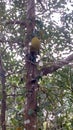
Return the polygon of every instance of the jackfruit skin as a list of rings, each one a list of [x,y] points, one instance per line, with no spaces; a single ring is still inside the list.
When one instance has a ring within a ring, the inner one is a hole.
[[[40,39],[39,41],[38,37],[33,37],[31,41],[31,44],[30,51],[35,50],[33,51],[38,52],[40,49]]]
[[[30,53],[33,55],[38,55],[39,53],[39,48],[36,48],[31,45],[30,48]]]
[[[16,130],[22,130],[22,128],[21,127],[17,127]]]

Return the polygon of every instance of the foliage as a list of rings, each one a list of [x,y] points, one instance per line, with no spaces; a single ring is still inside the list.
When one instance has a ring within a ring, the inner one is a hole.
[[[2,57],[3,66],[4,66],[6,73],[6,88],[7,100],[6,98],[7,106],[6,110],[7,124],[7,129],[12,130],[18,128],[18,123],[20,125],[19,126],[23,126],[23,109],[26,97],[25,82],[26,76],[25,78],[26,71],[24,65],[25,67],[25,40],[27,32],[26,28],[25,26],[20,24],[16,24],[16,21],[26,21],[26,16],[27,8],[26,10],[27,1],[21,0],[20,1],[16,0],[12,0],[7,2],[7,3],[3,0],[1,0],[0,3],[0,54]],[[72,1],[55,0],[49,1],[45,0],[44,5],[46,9],[46,11],[43,10],[39,2],[38,4],[36,1],[36,13],[37,11],[35,23],[36,22],[34,35],[35,34],[41,41],[41,49],[40,51],[39,66],[41,62],[44,66],[51,66],[53,62],[54,62],[61,59],[73,51],[73,43],[72,45],[73,31],[72,25],[73,19],[73,13],[72,11],[68,6],[69,3],[71,8],[73,6],[71,2]],[[37,112],[38,118],[38,129],[46,130],[61,129],[61,128],[65,130],[72,130],[73,128],[73,103],[73,65],[71,64],[68,66],[66,66],[57,71],[52,74],[43,77],[39,81],[39,90],[37,98],[38,104],[37,108],[38,108]],[[2,98],[1,94],[2,86],[0,81],[0,105],[1,103],[1,98]],[[15,24],[7,24],[8,21],[14,21]],[[30,115],[34,113],[31,109],[29,112]],[[54,16],[55,14],[55,17],[58,13],[58,17],[57,20]],[[40,70],[41,66],[40,67],[38,66]],[[22,81],[23,78],[23,83]]]

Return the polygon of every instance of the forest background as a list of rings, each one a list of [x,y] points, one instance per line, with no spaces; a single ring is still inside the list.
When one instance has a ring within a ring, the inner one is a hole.
[[[34,1],[35,0],[0,0],[0,125],[0,129],[5,130],[30,130],[44,130],[73,130],[73,8],[73,0],[41,0],[43,1],[38,0]],[[29,32],[31,32],[39,38],[41,42],[40,55],[38,56],[36,66],[29,61],[26,56],[26,49],[29,50],[30,41],[31,43]],[[36,117],[32,116],[35,114],[32,107],[36,103],[31,103],[29,108],[29,103],[31,99],[27,98],[30,93],[27,94],[27,87],[29,91],[29,89],[32,84],[27,86],[27,80],[29,80],[30,75],[27,71],[34,73],[34,80],[39,70],[39,77],[40,77],[35,86],[37,86],[38,90],[37,95],[35,92],[36,88],[33,93],[34,96],[32,96],[33,100],[37,103],[36,114]],[[28,99],[27,101],[28,106],[26,104],[26,99]],[[29,116],[30,120],[27,120]],[[36,95],[37,101],[35,100]],[[33,21],[33,16],[35,18]],[[34,119],[36,120],[32,123]],[[37,118],[37,123],[35,123]],[[25,65],[28,64],[28,66]],[[26,107],[27,106],[27,110]]]

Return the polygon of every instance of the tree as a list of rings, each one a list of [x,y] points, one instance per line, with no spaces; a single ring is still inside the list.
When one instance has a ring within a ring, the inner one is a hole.
[[[72,24],[72,10],[69,9],[67,5],[68,1],[50,1],[52,2],[45,0],[40,1],[28,0],[22,1],[12,0],[14,1],[10,1],[6,4],[6,2],[2,1],[1,2],[0,15],[1,19],[1,23],[0,27],[1,31],[0,44],[1,49],[0,53],[2,58],[2,62],[5,69],[6,74],[5,78],[6,78],[5,84],[6,90],[6,97],[8,98],[2,98],[7,101],[7,105],[6,109],[1,109],[9,113],[7,117],[11,117],[7,123],[8,125],[12,123],[13,125],[9,128],[11,129],[15,129],[21,127],[23,124],[23,115],[20,115],[20,110],[23,105],[23,103],[19,104],[19,102],[25,102],[24,111],[24,127],[28,130],[28,129],[32,130],[41,129],[51,129],[49,130],[56,129],[72,129],[72,124],[67,124],[71,121],[72,123],[72,116],[70,119],[69,114],[73,113],[72,112],[72,77],[73,73],[72,72],[72,68],[73,54],[70,55],[66,57],[64,54],[68,55],[73,50],[72,47],[72,31],[73,33]],[[29,54],[30,43],[32,39],[33,35],[35,35],[41,40],[41,44],[40,55],[37,59],[37,63],[33,63],[29,60],[27,55]],[[54,17],[55,14],[59,14],[60,19],[58,23]],[[53,119],[49,119],[52,114]],[[43,126],[44,122],[47,124]],[[5,120],[5,114],[4,116],[4,122]],[[2,130],[5,130],[5,128],[2,128]],[[67,118],[69,119],[67,123]],[[40,82],[40,85],[37,83]],[[7,6],[8,3],[9,6]],[[19,57],[19,59],[16,58]],[[67,96],[68,94],[69,98]],[[67,103],[64,102],[66,101]],[[2,111],[1,114],[3,113]]]

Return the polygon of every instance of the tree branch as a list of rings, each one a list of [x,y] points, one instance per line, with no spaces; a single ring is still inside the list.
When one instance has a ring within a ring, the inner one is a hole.
[[[43,10],[44,9],[46,11],[45,7],[43,6],[45,5],[43,5],[41,0],[37,0],[38,4],[39,2]]]
[[[18,24],[26,27],[27,25],[25,21],[10,21],[12,20],[8,21],[7,20],[6,25],[11,24]]]
[[[44,75],[50,74],[54,72],[60,68],[61,68],[66,65],[73,61],[73,54],[72,54],[65,59],[59,61],[52,64],[53,65],[49,67],[45,67],[40,70],[40,74],[41,72],[43,76]]]

